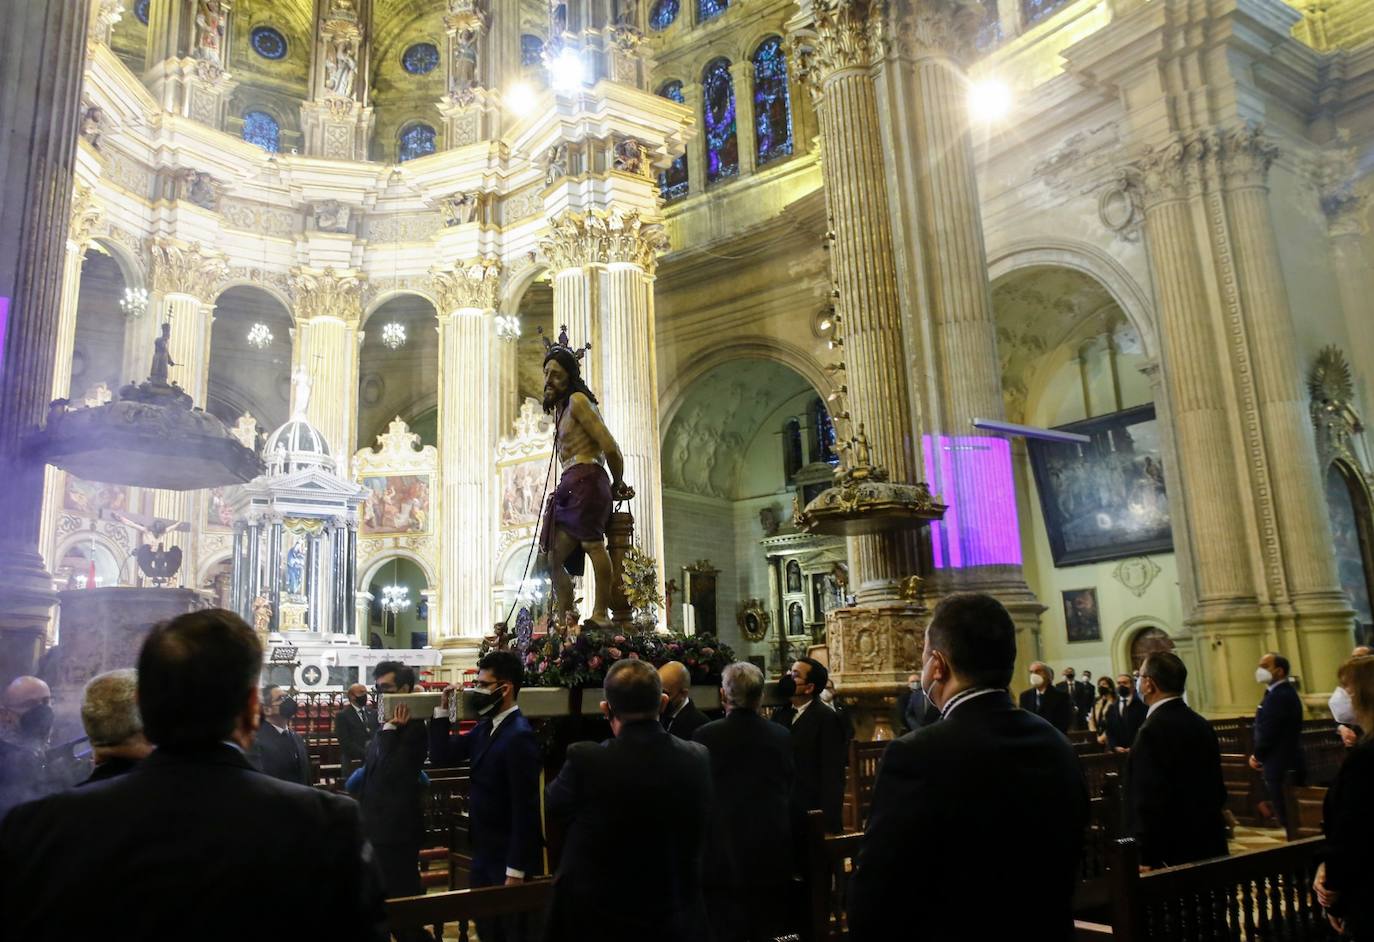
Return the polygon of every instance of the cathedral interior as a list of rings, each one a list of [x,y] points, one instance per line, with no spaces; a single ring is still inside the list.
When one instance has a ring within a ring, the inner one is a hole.
[[[0,124],[19,128],[26,174],[8,174],[0,270],[0,468],[3,472],[0,633],[6,677],[31,672],[66,635],[68,599],[93,588],[152,585],[137,548],[158,541],[182,554],[172,583],[265,622],[274,642],[312,653],[352,647],[430,651],[435,680],[461,677],[485,635],[541,587],[530,562],[549,481],[554,432],[542,407],[544,342],[565,326],[625,460],[635,544],[655,566],[657,626],[714,636],[773,675],[798,652],[822,649],[844,697],[894,691],[920,663],[922,619],[942,594],[976,588],[1001,598],[1017,620],[1019,659],[1115,676],[1160,647],[1177,651],[1193,674],[1190,701],[1213,717],[1253,711],[1255,659],[1282,649],[1311,704],[1323,704],[1348,649],[1374,634],[1374,462],[1362,422],[1374,408],[1374,262],[1369,194],[1374,138],[1374,3],[1351,0],[86,0],[25,5],[31,48],[0,68]],[[108,482],[29,462],[26,435],[52,417],[100,407],[149,375],[164,324],[170,380],[268,464],[253,482],[182,491]],[[837,476],[860,470],[872,494],[920,495],[930,516],[919,526],[805,526]],[[235,574],[271,566],[272,597]],[[50,193],[38,214],[20,214],[29,192]]]

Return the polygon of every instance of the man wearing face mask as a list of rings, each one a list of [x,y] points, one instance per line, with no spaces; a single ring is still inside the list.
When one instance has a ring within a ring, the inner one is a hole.
[[[342,769],[342,777],[346,780],[365,759],[368,746],[379,726],[375,713],[367,708],[367,688],[361,683],[351,685],[347,692],[349,703],[336,714],[334,721],[335,736],[339,740]]]
[[[11,682],[5,690],[0,715],[0,816],[16,804],[38,798],[58,790],[62,785],[49,770],[46,755],[54,718],[49,685],[38,677],[20,676]]]
[[[1072,700],[1068,694],[1052,686],[1053,673],[1049,666],[1041,662],[1034,662],[1030,668],[1030,688],[1022,693],[1019,701],[1021,709],[1034,713],[1049,722],[1054,728],[1067,735],[1074,722],[1075,707]]]
[[[848,745],[844,721],[822,698],[828,678],[828,669],[814,658],[804,657],[794,662],[778,684],[778,693],[790,700],[790,704],[775,711],[772,720],[790,728],[794,754],[795,776],[792,796],[794,813],[799,819],[807,811],[819,808],[824,814],[826,831],[838,834],[842,829],[843,797]]]
[[[935,607],[925,638],[921,676],[927,697],[941,712],[940,720],[890,743],[879,767],[865,837],[851,882],[848,910],[850,937],[857,942],[895,939],[904,931],[926,942],[1034,938],[1066,942],[1074,935],[1072,904],[1089,801],[1081,767],[1068,740],[1039,718],[1017,708],[1008,693],[1016,661],[1016,629],[1006,609],[990,595],[961,593],[947,596]],[[1023,839],[1033,857],[1005,852],[1009,834]]]
[[[311,778],[309,757],[305,742],[289,725],[297,710],[295,701],[279,686],[269,685],[262,690],[263,722],[258,728],[249,757],[254,766],[266,774],[278,779],[308,786]]]
[[[664,693],[669,699],[660,719],[666,730],[681,739],[691,741],[696,730],[710,721],[705,714],[691,702],[690,695],[691,676],[685,665],[675,660],[662,665],[658,670]]]
[[[445,689],[442,705],[435,709],[429,728],[429,755],[432,766],[445,767],[470,762],[471,776],[469,797],[470,835],[473,854],[471,887],[514,885],[542,872],[539,808],[540,753],[534,731],[516,703],[524,672],[519,656],[509,651],[492,651],[480,661],[474,686],[462,692],[480,718],[470,733],[452,734],[449,712],[450,699],[459,693],[451,686]],[[478,934],[485,942],[508,942],[526,937],[526,927],[514,918],[502,921],[479,921]]]
[[[1068,695],[1074,706],[1075,712],[1073,729],[1087,729],[1087,721],[1096,698],[1093,687],[1089,681],[1090,673],[1085,671],[1083,681],[1078,680],[1074,667],[1067,667],[1063,673],[1064,680],[1056,685],[1055,689]]]
[[[1147,708],[1137,695],[1134,681],[1131,675],[1123,673],[1117,676],[1116,701],[1110,708],[1106,715],[1105,743],[1110,750],[1117,752],[1127,752],[1133,744],[1137,734],[1147,717]]]
[[[1255,716],[1253,728],[1253,753],[1249,759],[1250,768],[1261,771],[1274,813],[1282,827],[1286,823],[1284,786],[1291,773],[1295,784],[1303,784],[1305,779],[1305,764],[1301,748],[1301,734],[1303,709],[1297,689],[1290,681],[1290,664],[1286,657],[1273,652],[1263,655],[1255,674],[1256,682],[1265,686],[1266,690]]]

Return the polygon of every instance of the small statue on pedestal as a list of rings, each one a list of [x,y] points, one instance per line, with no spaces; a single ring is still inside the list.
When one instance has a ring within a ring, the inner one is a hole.
[[[164,322],[160,334],[154,341],[154,351],[151,369],[149,377],[149,382],[156,385],[168,386],[168,366],[178,366],[170,357],[169,348],[171,322]]]
[[[254,629],[261,639],[265,642],[269,635],[273,613],[272,603],[265,594],[259,593],[252,602],[252,609]]]

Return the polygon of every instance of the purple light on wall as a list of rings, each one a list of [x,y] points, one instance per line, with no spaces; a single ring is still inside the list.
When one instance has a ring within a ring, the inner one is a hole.
[[[926,478],[932,489],[948,507],[944,519],[932,526],[933,563],[936,569],[996,565],[1020,565],[1022,561],[1018,513],[1009,441],[998,437],[982,436],[927,436],[923,437]]]
[[[4,376],[5,368],[5,355],[7,332],[7,326],[10,301],[8,297],[0,296],[0,377]]]

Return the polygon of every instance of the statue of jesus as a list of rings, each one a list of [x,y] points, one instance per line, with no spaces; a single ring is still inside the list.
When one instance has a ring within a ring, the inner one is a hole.
[[[586,348],[574,351],[569,345],[565,326],[555,344],[545,341],[543,408],[555,417],[555,447],[561,466],[561,477],[544,510],[539,545],[554,586],[557,613],[567,613],[573,609],[572,577],[584,573],[584,556],[590,558],[595,580],[595,597],[590,619],[600,627],[608,627],[613,570],[605,539],[614,501],[632,499],[635,491],[623,480],[623,457],[618,445],[605,425],[597,407],[597,400],[581,378],[580,361]]]

